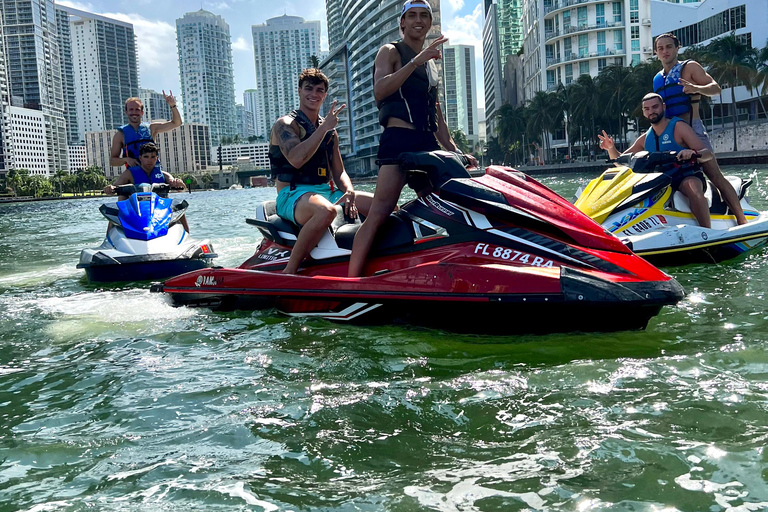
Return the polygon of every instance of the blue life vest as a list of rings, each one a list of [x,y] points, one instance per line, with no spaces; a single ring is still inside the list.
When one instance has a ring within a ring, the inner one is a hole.
[[[678,144],[674,137],[674,129],[677,122],[682,120],[679,118],[675,117],[670,119],[668,125],[662,133],[663,134],[657,136],[652,126],[647,132],[644,144],[644,149],[649,152],[666,151],[680,151],[686,149]]]
[[[132,175],[134,185],[139,185],[145,183],[153,184],[158,183],[165,183],[164,175],[160,166],[156,165],[148,177],[142,166],[128,167]]]
[[[137,131],[129,123],[118,128],[118,131],[122,132],[124,137],[124,148],[125,156],[137,159],[139,160],[140,150],[143,145],[149,142],[154,142],[151,135],[151,132],[147,123],[141,123]]]
[[[662,97],[666,106],[665,116],[668,118],[684,115],[692,112],[693,108],[697,108],[700,98],[700,94],[689,95],[683,92],[683,86],[679,83],[684,67],[690,61],[686,60],[687,61],[679,62],[672,67],[667,75],[664,75],[664,70],[659,71],[653,79],[653,90]]]

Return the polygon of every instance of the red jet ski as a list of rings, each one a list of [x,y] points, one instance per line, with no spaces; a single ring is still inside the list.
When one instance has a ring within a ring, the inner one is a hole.
[[[534,332],[642,329],[663,306],[678,303],[685,291],[675,280],[636,255],[621,242],[557,194],[525,174],[509,168],[491,165],[483,176],[472,178],[457,155],[442,151],[402,154],[397,161],[408,177],[408,184],[420,195],[393,213],[378,234],[362,278],[346,278],[352,243],[360,222],[348,222],[341,213],[295,276],[282,273],[300,228],[276,216],[274,200],[260,204],[255,219],[248,219],[264,236],[254,255],[237,268],[214,268],[191,272],[153,286],[153,290],[168,293],[176,304],[227,309],[276,308],[287,315],[320,317],[333,320],[368,323],[390,323],[395,320],[468,332]]]

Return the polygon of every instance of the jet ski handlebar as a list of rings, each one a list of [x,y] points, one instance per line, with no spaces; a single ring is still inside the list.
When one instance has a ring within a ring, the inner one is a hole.
[[[122,196],[129,196],[137,192],[153,192],[159,195],[167,194],[171,189],[179,190],[183,190],[183,187],[173,187],[165,183],[155,183],[153,184],[142,184],[137,186],[133,184],[120,185],[115,187],[115,194]]]
[[[678,151],[651,152],[645,151],[640,151],[636,153],[621,155],[617,159],[607,160],[610,163],[615,163],[628,166],[636,173],[645,173],[662,172],[667,169],[670,165],[678,167],[682,165],[698,165],[698,156],[695,152],[690,159],[682,161],[678,160]]]

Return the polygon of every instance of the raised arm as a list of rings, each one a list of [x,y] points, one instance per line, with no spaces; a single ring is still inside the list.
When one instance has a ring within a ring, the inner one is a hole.
[[[617,150],[614,143],[614,139],[610,136],[603,129],[602,134],[598,134],[600,148],[607,151],[610,159],[615,159],[624,154],[633,154],[644,149],[645,139],[646,135],[645,133],[636,139],[632,146],[622,153]]]
[[[441,55],[439,46],[448,41],[446,37],[440,36],[405,65],[396,69],[400,62],[401,56],[393,44],[387,44],[382,46],[377,54],[375,61],[374,86],[374,96],[377,101],[381,101],[397,91],[407,79],[413,71],[431,59],[439,59]]]
[[[338,115],[347,105],[343,105],[337,109],[335,100],[330,110],[324,121],[310,137],[302,142],[294,125],[294,121],[289,117],[285,116],[279,119],[273,126],[271,134],[271,142],[279,146],[283,155],[294,168],[301,168],[316,152],[328,132],[334,129],[338,122]]]
[[[171,108],[172,116],[172,120],[165,122],[159,122],[150,124],[150,132],[153,139],[157,134],[169,131],[181,125],[182,121],[176,101],[171,90],[167,96],[163,90],[162,92],[165,100]]]

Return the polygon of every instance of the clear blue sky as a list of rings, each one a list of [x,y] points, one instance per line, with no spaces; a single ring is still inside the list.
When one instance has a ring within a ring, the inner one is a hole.
[[[175,20],[188,12],[204,9],[223,17],[230,26],[233,48],[236,101],[241,104],[243,90],[255,87],[255,77],[251,30],[251,25],[264,23],[266,19],[284,14],[300,16],[308,20],[320,20],[322,25],[321,45],[324,50],[328,49],[327,32],[324,0],[284,0],[280,3],[261,0],[194,1],[190,0],[102,0],[78,1],[60,0],[56,4],[67,5],[75,8],[132,23],[137,36],[141,87],[157,90],[173,90],[174,94],[180,95],[175,30]],[[443,31],[450,39],[450,44],[470,44],[475,46],[478,81],[478,107],[484,107],[482,84],[482,9],[479,0],[443,0],[441,4]]]

